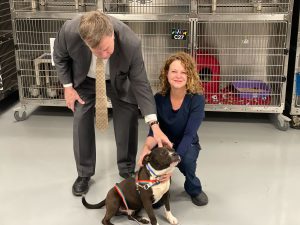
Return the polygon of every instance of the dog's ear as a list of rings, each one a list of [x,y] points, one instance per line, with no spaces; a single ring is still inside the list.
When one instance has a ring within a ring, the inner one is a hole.
[[[143,159],[142,164],[145,165],[149,162],[150,162],[150,158],[151,158],[150,154],[146,154],[148,155],[145,155]]]

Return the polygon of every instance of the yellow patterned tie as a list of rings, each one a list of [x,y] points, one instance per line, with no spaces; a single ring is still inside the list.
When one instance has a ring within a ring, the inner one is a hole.
[[[107,102],[106,89],[105,74],[104,63],[102,59],[101,58],[97,58],[96,63],[96,106],[95,104],[96,110],[96,128],[97,128],[103,131],[104,130],[108,128],[108,121]]]

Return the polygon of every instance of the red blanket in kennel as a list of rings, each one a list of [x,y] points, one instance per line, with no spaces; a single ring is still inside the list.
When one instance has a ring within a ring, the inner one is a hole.
[[[218,93],[213,94],[211,93],[206,93],[205,95],[206,99],[206,103],[211,104],[237,105],[270,105],[271,101],[271,97],[270,95],[271,91],[270,86],[260,81],[237,81],[232,83],[224,88]]]
[[[199,50],[197,53],[196,60],[197,66],[197,70],[201,80],[202,80],[202,84],[205,91],[205,92],[210,93],[215,93],[219,91],[220,70],[220,66],[218,61],[216,57],[212,55],[203,52]]]

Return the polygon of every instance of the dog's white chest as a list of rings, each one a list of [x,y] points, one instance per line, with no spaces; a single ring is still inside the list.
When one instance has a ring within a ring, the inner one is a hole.
[[[154,203],[158,202],[167,191],[169,190],[170,186],[170,181],[166,181],[168,182],[161,183],[158,185],[153,186],[152,189],[154,199]]]

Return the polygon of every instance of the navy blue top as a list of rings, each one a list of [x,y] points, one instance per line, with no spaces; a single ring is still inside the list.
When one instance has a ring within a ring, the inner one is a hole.
[[[186,94],[181,106],[178,110],[173,110],[170,98],[170,94],[168,93],[163,97],[159,92],[154,96],[156,102],[157,110],[157,114],[160,128],[174,145],[172,146],[180,156],[184,156],[187,150],[191,144],[195,144],[199,143],[199,139],[197,133],[197,131],[205,115],[204,113],[205,99],[203,95],[195,94]],[[149,135],[153,136],[152,130],[150,129]]]

